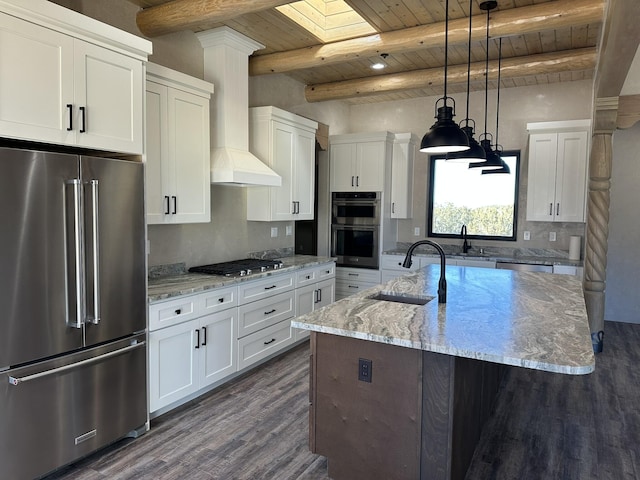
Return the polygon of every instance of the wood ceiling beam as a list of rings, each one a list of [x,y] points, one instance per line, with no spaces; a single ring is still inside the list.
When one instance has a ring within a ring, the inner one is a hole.
[[[405,53],[444,45],[444,22],[419,26],[289,51],[251,57],[249,61],[249,75],[258,75],[289,72],[297,70],[346,62],[378,55],[382,53]],[[603,16],[604,0],[558,0],[529,6],[496,11],[491,14],[490,25],[490,34],[492,38],[517,36],[542,31],[601,22]],[[468,40],[468,18],[449,20],[449,45],[465,45]],[[486,37],[486,13],[473,16],[472,33],[472,41],[478,41]]]
[[[444,86],[443,68],[434,68],[393,74],[381,75],[371,77],[321,84],[305,86],[305,97],[308,102],[317,102],[353,98],[411,90]],[[595,47],[573,50],[502,59],[501,70],[502,79],[550,74],[571,71],[589,71],[595,67],[597,54]],[[457,84],[465,84],[467,79],[467,64],[448,67],[448,85]],[[485,62],[471,63],[471,82],[484,80]],[[497,78],[498,62],[493,60],[489,65],[489,75]]]
[[[146,8],[138,12],[136,19],[137,26],[146,37],[155,37],[165,34],[183,30],[198,30],[208,26],[238,17],[245,14],[269,9],[285,4],[291,3],[292,0],[174,0],[170,2]]]

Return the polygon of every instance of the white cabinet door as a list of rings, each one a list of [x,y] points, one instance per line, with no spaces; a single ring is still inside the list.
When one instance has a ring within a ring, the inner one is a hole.
[[[201,381],[200,387],[204,387],[224,378],[233,373],[237,370],[237,355],[235,350],[236,346],[237,330],[236,308],[231,308],[221,312],[205,316],[200,319],[201,331],[201,344],[200,348],[202,357],[200,377]]]
[[[210,158],[209,99],[180,90],[169,88],[168,93],[168,139],[169,161],[174,167],[168,182],[175,183],[171,206],[171,223],[194,223],[210,221]]]
[[[360,191],[384,191],[384,182],[385,162],[387,158],[386,142],[366,142],[356,144],[356,165],[355,169],[356,179],[356,189]]]
[[[587,155],[588,135],[587,131],[577,131],[573,132],[549,133],[530,134],[527,206],[527,221],[585,222]]]
[[[586,131],[559,133],[557,143],[556,190],[555,195],[556,206],[555,215],[555,221],[570,222],[585,222],[585,207],[587,151],[587,144],[588,140]]]
[[[201,96],[150,81],[146,82],[146,121],[147,143],[146,153],[147,209],[147,224],[184,223],[210,222],[210,158],[209,99]]]
[[[149,391],[150,411],[152,412],[181,399],[199,389],[199,364],[200,360],[199,349],[196,349],[196,332],[199,320],[197,319],[149,333]]]
[[[356,190],[355,181],[355,168],[356,144],[337,144],[331,145],[330,160],[331,192],[352,191]]]
[[[296,133],[291,126],[278,122],[272,121],[272,149],[273,147],[272,167],[282,178],[282,183],[280,187],[271,188],[272,201],[271,206],[272,211],[271,218],[272,221],[283,221],[292,220],[294,216],[294,170]]]
[[[295,168],[294,199],[297,202],[295,212],[294,220],[311,220],[314,218],[315,180],[315,135],[309,132],[303,131],[299,131],[296,140],[296,160],[294,164]]]
[[[165,222],[165,216],[168,215],[170,198],[167,185],[170,174],[168,158],[168,137],[165,126],[168,113],[167,88],[154,82],[147,82],[146,87],[146,166],[145,170],[146,186],[146,211],[148,224],[159,224]]]
[[[73,95],[73,38],[16,18],[12,16],[0,13],[0,135],[4,137],[42,141],[47,143],[72,144],[75,140],[74,130],[68,130],[74,105]]]
[[[141,61],[120,54],[92,44],[76,40],[74,44],[75,100],[77,107],[75,111],[77,130],[77,144],[85,147],[139,154],[143,151],[142,145],[143,131],[143,66]]]
[[[296,289],[296,317],[312,312],[326,305],[333,303],[335,299],[335,279],[327,279],[325,280]],[[292,328],[296,341],[309,336],[310,331]]]
[[[417,142],[417,138],[410,134],[397,134],[393,148],[392,164],[391,199],[391,218],[405,219],[412,218],[413,196],[413,166]]]

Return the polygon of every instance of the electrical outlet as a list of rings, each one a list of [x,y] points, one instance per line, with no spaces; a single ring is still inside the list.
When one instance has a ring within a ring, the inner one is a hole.
[[[529,241],[530,239],[530,231],[524,231],[524,232],[523,236],[525,241]]]
[[[271,227],[271,237],[274,238],[278,236],[278,228],[276,227]]]
[[[372,382],[372,360],[360,358],[359,359],[358,380],[370,383]]]
[[[414,227],[414,236],[420,236],[420,227]]]
[[[287,225],[286,228],[286,236],[291,236],[292,234],[292,227],[291,225]]]
[[[553,241],[552,242],[556,241],[556,232],[549,232],[549,241]]]

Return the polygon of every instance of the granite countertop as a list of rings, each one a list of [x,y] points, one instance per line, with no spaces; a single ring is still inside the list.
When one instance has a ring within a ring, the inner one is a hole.
[[[336,302],[317,311],[294,319],[292,327],[463,357],[566,374],[587,374],[594,370],[595,362],[581,282],[573,276],[503,270],[447,266],[446,273],[448,288],[447,304],[438,304],[437,289],[440,265],[430,265],[413,274],[403,276]],[[370,299],[378,291],[407,296],[436,297],[424,306]]]
[[[261,273],[255,273],[249,276],[239,277],[229,277],[197,273],[187,273],[150,278],[148,282],[148,301],[151,303],[182,295],[191,294],[258,279],[282,273],[335,261],[335,259],[330,257],[303,255],[296,255],[280,258],[284,264],[283,268],[273,271]]]

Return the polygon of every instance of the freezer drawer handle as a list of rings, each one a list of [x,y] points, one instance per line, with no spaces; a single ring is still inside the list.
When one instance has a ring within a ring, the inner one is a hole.
[[[9,376],[8,380],[10,384],[16,386],[23,383],[43,377],[53,375],[79,367],[99,362],[112,357],[120,355],[141,347],[145,345],[147,341],[142,341],[105,354],[80,361],[75,363],[52,369],[41,372],[23,377],[17,377]]]

